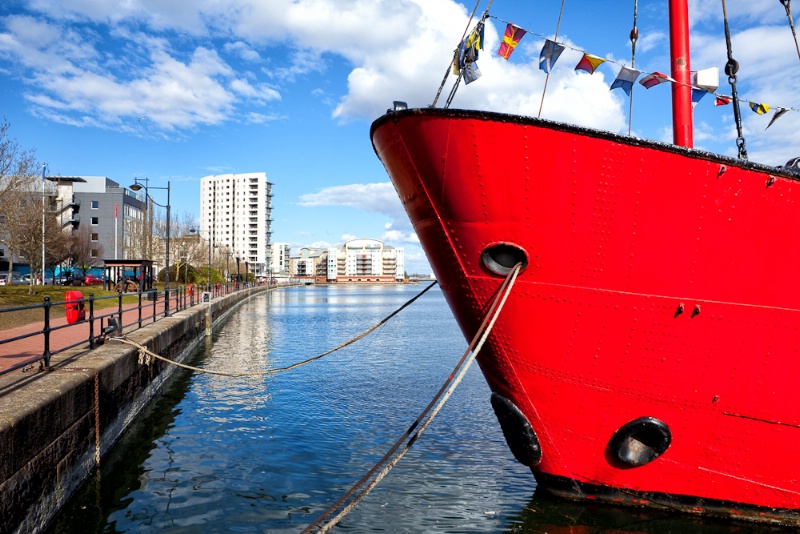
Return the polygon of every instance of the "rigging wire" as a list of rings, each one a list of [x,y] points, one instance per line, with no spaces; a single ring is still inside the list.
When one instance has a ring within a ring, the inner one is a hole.
[[[737,131],[737,138],[736,142],[738,149],[738,155],[739,159],[744,160],[748,159],[745,145],[746,143],[742,133],[742,122],[739,102],[736,85],[737,81],[736,74],[739,67],[738,63],[733,57],[730,33],[725,0],[721,0],[722,4],[728,61],[725,66],[725,72],[728,77],[728,82],[730,83],[732,92],[732,100],[734,115]]]
[[[406,453],[432,421],[460,382],[472,363],[477,357],[507,299],[510,294],[522,265],[518,263],[511,271],[500,286],[482,322],[470,344],[443,385],[425,409],[385,455],[334,504],[327,509],[303,530],[301,534],[307,534],[311,532],[353,496],[377,471],[381,466],[385,466],[363,490],[333,518],[317,530],[318,533],[328,532],[370,492]],[[410,440],[403,444],[410,435]],[[413,436],[410,434],[417,429]]]
[[[630,33],[631,46],[632,50],[631,61],[631,68],[635,68],[635,61],[636,45],[639,35],[637,24],[638,6],[638,0],[634,0],[633,23],[633,27]],[[628,135],[630,136],[632,128],[632,120],[633,104],[634,88],[632,85],[629,97]]]
[[[132,345],[138,349],[139,363],[149,364],[151,357],[179,367],[196,372],[221,376],[234,377],[262,376],[275,374],[300,367],[319,359],[350,345],[363,338],[387,322],[401,311],[410,305],[438,283],[434,281],[423,290],[390,314],[366,330],[336,347],[313,357],[307,359],[285,367],[245,373],[233,373],[200,368],[183,364],[156,354],[140,344],[123,336],[109,338],[110,340]]]
[[[541,118],[542,110],[548,83],[550,75],[550,71],[553,69],[548,68],[541,98],[539,112],[537,118]],[[557,25],[554,37],[554,41],[557,40],[564,9],[565,0],[562,0],[558,18]]]
[[[800,57],[800,44],[798,44],[798,40],[793,20],[791,13],[790,0],[779,0],[785,8],[788,20],[794,40],[799,59]]]
[[[457,58],[459,47],[457,46],[454,52],[453,58],[448,66],[442,81],[432,104],[431,107],[435,107],[448,77],[452,69],[453,63],[457,61]],[[477,0],[475,5],[462,34],[462,38],[459,40],[459,44],[462,42],[466,35],[470,25],[480,4],[481,0]],[[451,91],[448,102],[451,101],[455,93],[455,86]],[[462,75],[460,73],[455,85],[459,83]],[[490,5],[491,7],[492,0],[490,1],[486,11],[488,12]]]

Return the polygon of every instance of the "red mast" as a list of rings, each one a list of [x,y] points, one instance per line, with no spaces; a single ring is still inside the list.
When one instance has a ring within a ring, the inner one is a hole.
[[[691,97],[691,80],[688,12],[688,0],[669,0],[670,33],[671,74],[677,83],[672,83],[673,131],[673,138],[676,145],[693,148],[693,131]]]

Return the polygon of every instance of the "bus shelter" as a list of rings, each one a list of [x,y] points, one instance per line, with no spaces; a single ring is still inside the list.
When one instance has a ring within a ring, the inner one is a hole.
[[[104,260],[105,266],[105,272],[104,289],[131,292],[147,291],[153,288],[154,275],[153,274],[153,260],[148,260],[126,259],[123,260],[115,259]]]

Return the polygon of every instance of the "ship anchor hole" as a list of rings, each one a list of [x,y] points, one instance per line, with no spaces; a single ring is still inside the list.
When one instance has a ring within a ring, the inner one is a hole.
[[[638,467],[648,464],[664,453],[671,444],[671,432],[666,424],[656,418],[648,417],[643,417],[628,422],[617,430],[609,441],[607,452],[611,463],[623,467]]]
[[[481,259],[485,267],[493,273],[502,276],[507,276],[518,263],[521,263],[523,270],[528,266],[528,258],[526,252],[520,247],[511,243],[496,243],[488,246],[482,252]]]

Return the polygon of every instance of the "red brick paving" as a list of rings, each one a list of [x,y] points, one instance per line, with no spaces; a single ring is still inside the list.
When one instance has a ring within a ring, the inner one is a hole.
[[[44,329],[44,319],[37,322],[11,329],[3,329],[0,333],[0,340],[4,340],[27,334],[35,334],[28,337],[7,343],[0,344],[0,373],[31,360],[37,360],[32,364],[38,366],[38,359],[42,358],[44,351],[44,335],[39,333]],[[55,331],[51,331],[50,338],[50,350],[51,354],[67,347],[77,344],[76,348],[89,348],[89,324],[88,316],[86,320]],[[99,336],[101,332],[101,321],[98,317],[103,316],[102,325],[107,324],[109,314],[113,313],[118,321],[118,307],[110,307],[95,311],[94,336]],[[139,315],[137,309],[138,303],[123,304],[123,327],[138,322]],[[142,300],[142,325],[153,322],[153,301]],[[50,324],[51,329],[67,325],[66,317],[58,319],[51,319]],[[164,302],[162,297],[156,304],[157,314],[156,318],[162,318],[164,313]],[[175,301],[171,299],[171,308],[174,312]]]

